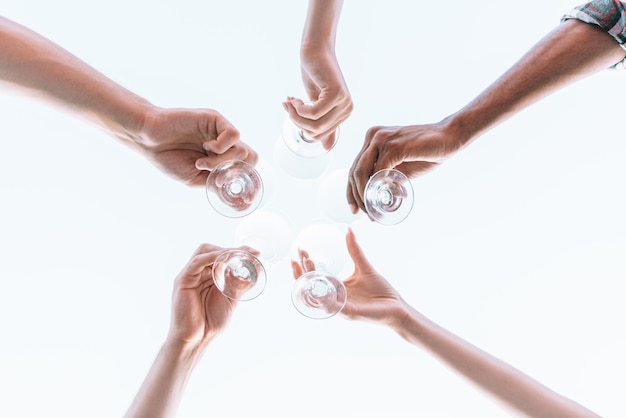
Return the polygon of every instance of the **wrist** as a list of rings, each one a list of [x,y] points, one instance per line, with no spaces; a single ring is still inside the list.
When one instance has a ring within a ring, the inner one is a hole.
[[[475,124],[470,116],[461,111],[447,117],[438,123],[442,130],[445,138],[450,138],[452,142],[450,146],[451,148],[450,152],[456,152],[472,141],[473,139],[477,137],[480,131],[476,129]]]
[[[421,328],[421,320],[424,318],[422,314],[405,302],[399,312],[396,316],[395,321],[391,324],[391,328],[401,337],[408,341],[413,341]]]
[[[96,112],[96,118],[100,119],[100,123],[105,130],[124,143],[132,147],[137,147],[144,148],[141,133],[145,126],[150,116],[149,115],[155,111],[156,107],[145,99],[125,90],[122,94],[118,95],[111,100],[107,109],[98,109]]]
[[[316,60],[322,57],[333,56],[335,55],[335,47],[333,39],[309,39],[307,40],[303,40],[301,45],[300,52],[300,56],[302,60]]]
[[[152,114],[157,111],[157,107],[141,97],[136,96],[131,99],[127,100],[117,117],[110,123],[106,124],[108,129],[119,139],[127,143],[132,146],[144,147],[142,136],[142,132]]]
[[[167,357],[175,359],[177,363],[189,367],[193,367],[199,361],[208,345],[208,342],[189,342],[178,340],[171,338],[167,338],[163,344],[162,343],[161,352]]]

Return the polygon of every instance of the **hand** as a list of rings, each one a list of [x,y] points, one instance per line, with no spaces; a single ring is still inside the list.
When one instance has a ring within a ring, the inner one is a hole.
[[[201,244],[176,279],[174,285],[172,305],[172,316],[168,340],[178,343],[196,345],[201,345],[209,341],[223,329],[230,318],[237,302],[223,295],[215,286],[212,276],[212,266],[219,255],[223,253],[224,249],[210,244]],[[258,255],[258,252],[247,247],[241,248]]]
[[[336,131],[340,124],[349,117],[353,109],[352,99],[333,51],[320,48],[305,48],[301,55],[301,67],[303,83],[310,100],[306,103],[301,99],[290,97],[284,102],[283,106],[292,120],[303,132],[307,137],[322,141],[325,148],[330,150],[337,139]]]
[[[204,186],[210,171],[223,161],[234,159],[242,160],[255,165],[259,157],[250,147],[239,140],[239,132],[217,111],[209,109],[164,109],[153,107],[145,115],[143,126],[135,140],[141,151],[161,170],[172,177],[190,186]]]
[[[347,292],[347,301],[340,313],[351,319],[363,319],[388,325],[401,324],[406,314],[406,304],[397,292],[380,274],[376,272],[363,253],[352,230],[349,228],[346,238],[347,249],[354,263],[355,269],[351,276],[343,281]],[[304,250],[300,250],[299,254],[300,258],[298,261],[292,260],[292,266],[293,274],[296,279],[306,272],[315,270],[314,261],[310,259],[308,253]]]
[[[357,155],[349,172],[347,191],[347,199],[353,213],[360,209],[366,212],[364,201],[364,191],[368,180],[375,172],[385,169],[394,168],[402,172],[410,178],[414,178],[419,175],[436,167],[446,159],[460,149],[463,143],[459,137],[451,133],[446,124],[439,124],[419,125],[400,127],[373,127],[368,130],[363,147]]]

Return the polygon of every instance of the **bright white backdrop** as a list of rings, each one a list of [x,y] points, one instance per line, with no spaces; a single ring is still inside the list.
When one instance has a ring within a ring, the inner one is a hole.
[[[360,219],[352,226],[374,265],[424,314],[485,350],[505,360],[554,389],[607,417],[626,415],[623,401],[626,341],[623,327],[626,232],[623,180],[626,176],[623,107],[626,73],[607,71],[558,93],[494,129],[435,172],[414,181],[417,203],[409,219],[397,227],[385,227]],[[121,417],[143,379],[167,331],[172,280],[200,242],[231,246],[236,223],[212,212],[202,190],[184,188],[92,126],[48,104],[2,89],[0,93],[0,174],[2,189],[0,225],[0,417]],[[161,106],[216,108],[238,127],[244,139],[270,162],[284,115],[280,102],[288,95],[302,95],[297,51],[307,1],[175,1],[117,0],[96,4],[70,0],[24,0],[2,5],[3,14],[47,36],[125,86]],[[235,416],[368,417],[392,414],[397,417],[508,416],[509,412],[423,351],[382,328],[337,317],[324,321],[307,320],[294,310],[288,297],[292,281],[287,260],[269,266],[269,285],[261,298],[239,305],[229,328],[211,347],[191,378],[179,417]],[[446,2],[372,1],[345,1],[338,39],[338,56],[356,104],[352,117],[342,126],[341,142],[333,152],[331,168],[349,168],[369,126],[434,122],[456,110],[484,88],[557,23],[562,13],[578,2],[533,0],[520,3],[450,1]],[[299,229],[317,215],[306,201],[316,195],[318,183],[279,178],[273,201]]]

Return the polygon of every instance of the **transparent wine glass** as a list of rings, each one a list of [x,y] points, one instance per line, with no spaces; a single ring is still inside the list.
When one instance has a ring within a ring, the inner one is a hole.
[[[273,159],[275,167],[279,168],[286,174],[288,178],[292,178],[302,180],[308,182],[313,182],[320,178],[328,170],[331,161],[330,154],[321,155],[315,158],[304,158],[296,154],[288,147],[286,141],[280,136],[275,142],[273,149]]]
[[[221,163],[211,171],[207,179],[206,186],[206,192],[207,198],[212,207],[219,213],[224,216],[232,218],[237,218],[245,216],[254,211],[259,205],[263,197],[263,182],[257,170],[251,165],[243,161],[237,160],[229,160]]]
[[[232,299],[242,301],[246,301],[254,299],[262,293],[265,287],[267,280],[266,270],[260,260],[250,252],[240,249],[230,249],[225,251],[214,261],[212,274],[214,282],[217,288],[226,296]]]
[[[346,184],[348,183],[349,173],[349,169],[344,167],[335,169],[324,175],[319,182],[317,191],[316,200],[318,210],[322,215],[335,222],[347,225],[352,224],[363,216],[363,212],[360,211],[355,214],[352,213],[346,199]]]
[[[267,209],[262,209],[252,214],[241,221],[237,226],[235,230],[235,240],[238,246],[244,245],[257,249],[260,253],[259,258],[266,262],[277,262],[287,257],[293,237],[293,229],[285,216],[275,210]]]
[[[283,124],[282,135],[283,140],[289,149],[296,154],[302,157],[312,158],[327,154],[337,143],[339,136],[339,127],[324,141],[311,138],[306,135],[302,129],[295,125],[291,119],[286,118]]]
[[[367,212],[372,219],[381,224],[388,225],[394,225],[403,221],[411,211],[414,203],[414,195],[413,188],[410,181],[406,175],[399,171],[394,169],[385,169],[377,172],[369,179],[365,187],[364,200]]]
[[[293,285],[291,295],[292,302],[297,311],[308,318],[317,319],[324,319],[332,317],[342,310],[347,300],[347,290],[337,275],[341,270],[347,258],[344,242],[344,235],[338,227],[324,223],[317,223],[303,230],[294,241],[298,248],[306,251],[315,264],[315,269],[304,273],[298,277]]]

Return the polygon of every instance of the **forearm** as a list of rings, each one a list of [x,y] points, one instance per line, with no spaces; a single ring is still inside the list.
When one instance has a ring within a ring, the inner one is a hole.
[[[131,139],[141,126],[144,112],[151,106],[149,102],[127,90],[56,44],[29,29],[0,16],[0,79],[14,86],[48,98],[88,117],[119,138],[124,140]]]
[[[307,15],[302,36],[301,53],[305,54],[312,50],[316,50],[320,48],[325,49],[334,50],[337,28],[341,11],[343,0],[309,0]]]
[[[568,20],[560,25],[537,44],[503,75],[466,106],[445,121],[454,128],[463,143],[468,143],[499,123],[521,110],[553,92],[577,80],[607,68],[624,58],[625,52],[613,37],[598,27],[575,20]]]
[[[394,327],[397,333],[412,344],[425,348],[457,371],[507,405],[528,416],[535,417],[597,417],[597,415],[569,399],[558,394],[506,363],[483,351],[431,321],[418,312],[407,306],[405,320],[400,324]]]
[[[188,379],[195,365],[202,355],[202,349],[195,347],[186,347],[166,342],[162,347],[136,396],[126,414],[124,418],[158,418],[175,417]]]

